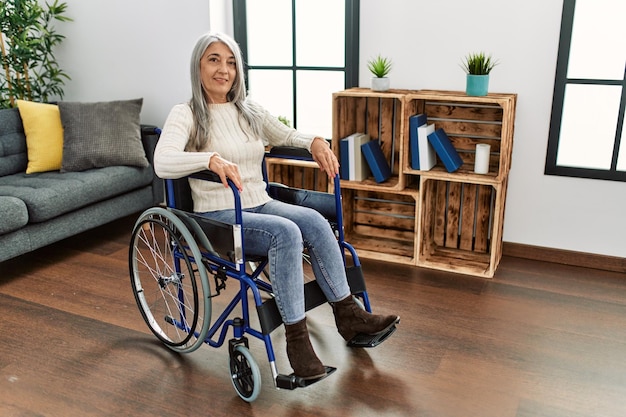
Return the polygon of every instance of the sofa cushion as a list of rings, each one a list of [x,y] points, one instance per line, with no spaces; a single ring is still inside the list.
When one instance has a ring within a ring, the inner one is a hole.
[[[60,102],[59,106],[64,133],[63,157],[61,171],[65,172],[80,171],[93,168],[120,165],[145,167],[149,165],[141,142],[140,125],[140,115],[143,99],[132,100],[88,103],[72,102]]]
[[[26,171],[27,163],[27,152],[25,136],[22,123],[19,112],[17,108],[10,109],[0,109],[0,176],[13,174]]]
[[[0,196],[12,196],[23,200],[27,207],[30,222],[42,222],[60,215],[77,209],[151,184],[153,177],[152,167],[144,167],[114,166],[78,172],[72,172],[64,173],[55,171],[31,174],[20,173],[8,176],[0,177]]]
[[[17,100],[18,107],[22,121],[26,138],[28,161],[26,172],[28,174],[38,172],[43,172],[57,170],[61,169],[61,165],[63,146],[63,130],[58,106],[53,104],[39,103],[21,100]]]
[[[0,196],[0,211],[3,215],[0,221],[0,235],[17,230],[25,226],[28,222],[28,211],[26,205],[23,200],[15,197],[5,196]]]

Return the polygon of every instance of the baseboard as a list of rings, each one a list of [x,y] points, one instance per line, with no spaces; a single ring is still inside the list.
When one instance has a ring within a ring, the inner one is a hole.
[[[626,273],[626,258],[602,255],[573,251],[564,250],[507,242],[503,242],[503,255],[522,258],[563,264],[623,273]]]

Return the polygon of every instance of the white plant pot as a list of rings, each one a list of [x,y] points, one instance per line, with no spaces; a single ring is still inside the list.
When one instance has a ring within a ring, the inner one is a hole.
[[[372,77],[371,82],[371,89],[374,91],[385,91],[389,90],[390,84],[390,79],[386,77],[378,78],[380,77]]]

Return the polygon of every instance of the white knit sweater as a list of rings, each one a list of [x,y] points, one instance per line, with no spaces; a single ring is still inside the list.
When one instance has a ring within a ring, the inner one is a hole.
[[[263,131],[263,138],[253,137],[247,123],[240,117],[237,107],[231,103],[224,104],[210,104],[211,118],[210,136],[209,145],[201,152],[188,152],[184,150],[191,134],[193,119],[189,104],[180,104],[173,107],[164,125],[154,155],[154,165],[156,174],[162,178],[180,178],[192,173],[208,169],[209,159],[216,153],[222,157],[238,165],[242,181],[241,203],[243,208],[256,207],[270,200],[262,176],[261,166],[266,145],[300,147],[310,149],[314,136],[302,134],[286,126],[268,112],[264,110]],[[194,211],[201,212],[220,210],[234,207],[234,201],[231,189],[221,184],[195,179],[189,179],[194,205]]]

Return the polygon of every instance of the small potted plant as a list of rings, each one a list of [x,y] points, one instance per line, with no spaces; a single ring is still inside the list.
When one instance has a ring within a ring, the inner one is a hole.
[[[392,62],[388,57],[383,57],[379,54],[375,58],[368,60],[368,68],[373,75],[371,83],[371,89],[374,91],[385,91],[389,89],[390,81],[387,76],[391,70],[392,66]]]
[[[498,63],[491,55],[487,55],[483,52],[479,52],[477,53],[469,53],[464,59],[461,66],[467,75],[466,80],[466,94],[469,96],[483,96],[487,95],[488,91],[489,75],[491,71]]]

